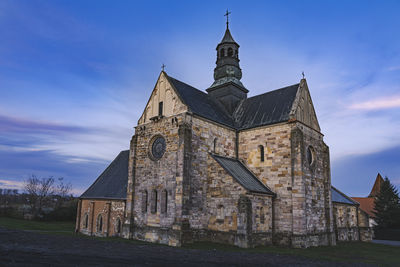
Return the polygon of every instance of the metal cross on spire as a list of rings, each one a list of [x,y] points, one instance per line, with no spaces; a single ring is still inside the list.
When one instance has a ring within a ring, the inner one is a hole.
[[[163,65],[161,66],[163,73],[166,66],[165,64],[161,64]]]
[[[225,15],[223,15],[227,17],[226,25],[227,23],[227,27],[228,29],[229,19],[229,15],[232,13],[228,11],[228,10],[227,8]]]
[[[302,72],[303,80],[305,78],[305,74],[303,70]]]

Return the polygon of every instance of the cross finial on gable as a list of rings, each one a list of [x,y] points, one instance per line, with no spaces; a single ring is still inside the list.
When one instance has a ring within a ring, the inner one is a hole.
[[[305,75],[304,71],[302,71],[302,75],[303,79],[305,79]]]
[[[166,66],[165,64],[161,64],[163,65],[161,66],[163,73]]]
[[[232,13],[228,11],[228,10],[227,8],[225,15],[223,15],[227,17],[227,23],[226,21],[227,27],[228,29],[229,21],[229,15]]]

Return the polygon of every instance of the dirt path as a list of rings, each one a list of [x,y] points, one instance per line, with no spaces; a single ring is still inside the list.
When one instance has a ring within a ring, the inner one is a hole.
[[[52,235],[0,228],[0,266],[220,266],[335,266],[343,266],[345,265],[329,262],[315,261],[301,257],[240,252],[229,252],[209,250],[201,250],[174,248],[165,246],[121,242],[103,241],[75,236]]]

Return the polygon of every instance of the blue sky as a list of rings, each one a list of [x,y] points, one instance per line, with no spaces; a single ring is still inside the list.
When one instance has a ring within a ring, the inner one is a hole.
[[[227,7],[232,11],[230,28],[234,38],[240,45],[240,62],[243,73],[242,83],[250,90],[250,96],[299,82],[302,70],[305,72],[321,127],[331,151],[332,183],[344,192],[356,196],[367,196],[378,171],[400,186],[400,36],[399,1],[96,1],[0,1],[0,187],[18,187],[30,175],[63,177],[72,183],[77,194],[88,187],[120,150],[128,149],[133,130],[155,83],[164,62],[168,74],[203,90],[212,84],[215,64],[216,46],[223,36],[225,25],[224,13]]]

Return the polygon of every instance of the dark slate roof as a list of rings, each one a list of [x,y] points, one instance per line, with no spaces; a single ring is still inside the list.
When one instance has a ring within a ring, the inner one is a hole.
[[[233,38],[228,28],[227,28],[225,32],[224,36],[221,42],[220,41],[221,45],[223,43],[236,43]]]
[[[341,203],[353,205],[360,205],[358,204],[360,203],[356,202],[349,197],[343,193],[339,191],[339,190],[332,186],[331,187],[332,202],[336,202]]]
[[[258,179],[249,169],[247,169],[245,165],[239,161],[240,160],[219,156],[212,153],[212,157],[240,184],[246,189],[251,192],[275,195],[273,192],[260,181]]]
[[[126,199],[126,195],[128,178],[128,168],[129,150],[125,150],[120,152],[119,154],[104,171],[96,180],[79,198],[94,199]]]
[[[219,108],[217,104],[213,102],[213,101],[209,95],[187,84],[168,76],[168,78],[175,88],[185,104],[186,104],[193,113],[210,120],[215,121],[230,127],[234,126],[233,120],[223,111]]]
[[[234,114],[235,120],[239,129],[245,129],[287,121],[289,119],[289,115],[299,87],[299,84],[286,87],[259,95],[251,97],[245,100],[239,105]]]
[[[246,99],[241,102],[232,116],[228,115],[208,94],[193,87],[174,78],[167,76],[169,80],[175,88],[182,101],[186,104],[191,112],[204,118],[217,122],[235,129],[247,129],[255,127],[277,123],[289,120],[289,115],[299,87],[299,83],[294,85],[272,91]]]

